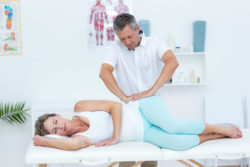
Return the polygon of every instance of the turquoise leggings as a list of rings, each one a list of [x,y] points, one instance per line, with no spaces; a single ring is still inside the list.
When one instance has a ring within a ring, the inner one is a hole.
[[[200,141],[198,135],[201,134],[205,127],[204,123],[199,121],[191,120],[180,120],[174,117],[169,111],[164,101],[160,97],[156,96],[152,96],[139,100],[140,111],[142,115],[144,126],[144,141],[151,143],[160,147],[175,150],[183,150],[191,148],[198,145]]]

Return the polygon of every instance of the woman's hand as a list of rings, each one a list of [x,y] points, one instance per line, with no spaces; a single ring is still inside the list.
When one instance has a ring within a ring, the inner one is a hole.
[[[109,146],[110,145],[117,144],[118,143],[118,139],[112,138],[101,142],[97,144],[96,143],[96,147]]]
[[[35,135],[33,139],[33,144],[36,146],[43,146],[43,144],[45,140],[45,138],[41,136],[37,135]]]

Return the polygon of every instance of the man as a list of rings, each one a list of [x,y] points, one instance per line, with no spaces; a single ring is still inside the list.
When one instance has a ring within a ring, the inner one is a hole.
[[[133,15],[126,13],[122,13],[116,17],[113,24],[113,28],[120,41],[117,41],[111,46],[110,53],[106,56],[101,68],[100,77],[110,91],[126,103],[156,94],[158,89],[164,85],[172,76],[178,65],[176,58],[171,50],[163,42],[156,38],[142,36],[143,34]],[[143,167],[150,167],[157,166],[157,162],[146,162],[141,165]],[[132,164],[123,163],[119,165],[121,166],[127,167]],[[114,70],[116,73],[116,79],[113,74]]]

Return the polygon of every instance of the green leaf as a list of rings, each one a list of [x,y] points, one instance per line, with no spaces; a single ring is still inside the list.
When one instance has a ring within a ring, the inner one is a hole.
[[[1,120],[6,123],[11,125],[18,124],[24,124],[26,120],[27,121],[30,116],[27,112],[28,111],[31,109],[27,108],[25,102],[19,102],[15,103],[4,103],[6,104],[0,103],[0,120]]]

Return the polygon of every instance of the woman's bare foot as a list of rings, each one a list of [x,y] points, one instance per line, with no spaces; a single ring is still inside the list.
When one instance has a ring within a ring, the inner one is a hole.
[[[231,138],[238,138],[242,137],[242,133],[240,129],[238,127],[228,124],[229,125],[225,124],[226,125],[221,124],[215,125],[205,124],[205,128],[203,132],[201,133],[203,134],[212,133],[216,133],[224,135]]]
[[[242,133],[240,129],[238,127],[231,125],[218,125],[216,126],[220,126],[221,130],[221,134],[223,134],[231,138],[238,138],[242,137]]]

